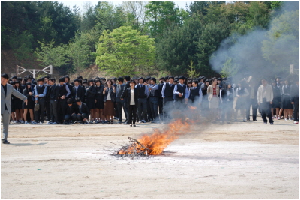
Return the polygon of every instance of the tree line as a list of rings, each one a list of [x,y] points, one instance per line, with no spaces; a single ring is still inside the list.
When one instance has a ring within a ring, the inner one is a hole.
[[[233,36],[245,35],[255,29],[269,30],[269,23],[271,18],[278,18],[278,20],[287,20],[296,16],[292,14],[286,17],[276,16],[276,12],[282,5],[281,1],[246,2],[248,1],[228,3],[224,1],[194,1],[184,9],[177,7],[173,1],[127,1],[117,6],[105,1],[99,1],[97,5],[91,6],[87,4],[85,12],[81,14],[78,6],[71,9],[56,1],[1,1],[1,22],[2,39],[1,47],[3,51],[11,49],[20,61],[29,57],[41,62],[42,66],[52,65],[71,73],[86,69],[92,64],[97,64],[100,71],[104,71],[112,76],[141,74],[146,75],[168,75],[166,74],[196,76],[201,74],[208,76],[215,74],[209,62],[210,58],[219,47],[224,39]],[[270,41],[265,43],[265,58],[270,60],[274,59],[274,52],[267,49],[272,47],[272,35],[270,31]],[[226,71],[228,64],[224,66]]]

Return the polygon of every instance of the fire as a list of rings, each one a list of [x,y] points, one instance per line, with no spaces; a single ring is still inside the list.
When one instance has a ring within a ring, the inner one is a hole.
[[[194,106],[189,106],[190,109],[195,110],[198,108]]]
[[[180,136],[186,133],[190,130],[190,124],[186,119],[183,123],[183,119],[177,119],[177,120],[169,124],[167,129],[161,132],[160,130],[156,129],[155,129],[153,134],[151,135],[145,135],[141,138],[137,140],[133,140],[136,141],[126,149],[123,149],[118,152],[118,154],[126,154],[143,153],[146,155],[148,154],[152,155],[156,155],[161,154],[166,147],[172,142]]]

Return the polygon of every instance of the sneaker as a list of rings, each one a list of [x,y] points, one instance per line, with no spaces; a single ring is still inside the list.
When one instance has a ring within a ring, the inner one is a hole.
[[[33,121],[32,124],[37,124],[37,122]]]
[[[134,127],[136,127],[135,123],[133,126]]]
[[[55,122],[51,123],[54,124],[58,124]]]
[[[25,124],[29,124],[28,120],[27,122],[26,120]]]
[[[287,120],[288,122],[287,118],[284,118],[286,122]]]
[[[293,121],[293,119],[291,118],[289,118],[289,121]]]
[[[262,122],[265,124],[267,124],[267,122]]]
[[[274,123],[275,122],[270,122],[270,125],[273,125]]]
[[[130,127],[132,127],[132,124],[130,124]]]
[[[9,144],[11,143],[6,140],[2,140],[2,143],[5,144]]]
[[[22,124],[26,123],[22,120],[20,120],[20,123]]]
[[[90,121],[87,123],[92,124],[93,124],[93,121]]]
[[[50,124],[48,125],[52,124],[54,124],[50,121],[46,124]]]
[[[280,120],[282,118],[278,117],[277,120]]]
[[[90,124],[86,121],[84,122],[82,123],[84,124]]]

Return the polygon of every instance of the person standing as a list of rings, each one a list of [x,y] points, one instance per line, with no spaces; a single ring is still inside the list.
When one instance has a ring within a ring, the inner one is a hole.
[[[239,86],[236,90],[236,97],[238,97],[237,100],[236,106],[237,112],[240,111],[240,115],[241,115],[244,123],[245,121],[246,123],[247,119],[246,113],[247,105],[249,105],[249,92],[247,88],[247,84],[245,80],[242,80],[239,85]]]
[[[271,106],[273,98],[273,93],[272,86],[268,84],[266,79],[262,79],[262,85],[258,88],[257,95],[257,99],[258,105],[260,108],[264,124],[267,124],[267,120],[266,117],[270,118],[269,119],[269,123],[272,124],[274,123],[272,119]]]
[[[11,108],[11,95],[13,95],[18,98],[23,100],[26,104],[28,103],[27,98],[27,97],[22,94],[14,89],[12,85],[8,84],[8,78],[9,80],[8,74],[4,73],[2,74],[1,75],[1,83],[2,87],[1,88],[1,113],[3,125],[2,143],[5,144],[10,144],[7,139],[8,139],[8,127],[11,115],[10,116]]]
[[[234,92],[232,91],[235,90],[231,87],[231,83],[226,84],[228,85],[224,84],[220,90],[221,108],[221,120],[223,124],[225,120],[226,117],[227,124],[230,124],[232,119],[233,109]]]
[[[26,87],[23,91],[23,93],[27,98],[27,105],[24,101],[23,104],[24,112],[23,116],[24,118],[25,124],[29,124],[29,122],[27,120],[27,112],[29,111],[31,121],[34,121],[34,116],[33,111],[35,103],[34,96],[34,92],[32,88],[32,86],[30,82],[28,82],[27,84],[26,82]]]
[[[161,95],[163,99],[164,114],[166,115],[166,110],[166,109],[170,108],[171,105],[168,104],[172,104],[174,100],[173,95],[173,91],[175,86],[174,82],[174,78],[173,76],[169,76],[168,78],[168,82],[165,82],[162,88]],[[168,116],[164,116],[166,117]]]
[[[79,81],[80,83],[79,79],[75,79],[74,82],[74,86],[71,91],[72,91],[71,93],[72,99],[73,97],[73,102],[77,100],[78,99],[80,99],[81,102],[83,102],[85,93],[85,88],[84,90],[83,86],[79,85]]]
[[[287,121],[289,116],[289,120],[291,121],[292,119],[293,105],[291,104],[290,97],[290,84],[289,80],[285,80],[284,83],[284,85],[282,87],[282,102],[281,109],[279,114],[281,117],[282,110],[284,113],[284,117],[285,121]]]
[[[291,101],[290,99],[292,106],[293,104],[293,116],[294,124],[299,124],[299,79],[297,79],[295,85],[294,83],[291,87],[290,96],[291,94]]]
[[[158,88],[158,109],[159,115],[161,120],[163,120],[163,103],[162,92],[162,88],[164,84],[165,80],[164,76],[163,78],[162,76],[159,81]]]
[[[104,95],[103,93],[104,89],[104,85],[102,85],[102,83],[100,79],[95,79],[95,112],[95,122],[96,124],[101,123],[99,122],[105,123],[104,108]]]
[[[217,80],[216,78],[212,78],[212,85],[209,85],[207,88],[207,93],[209,104],[209,108],[211,112],[211,114],[213,119],[217,119],[218,117],[219,98],[218,96],[220,91],[219,90],[219,86],[217,84]],[[216,121],[217,120],[213,121],[215,123]]]
[[[105,122],[106,121],[109,124],[113,124],[114,109],[115,95],[116,91],[115,87],[112,86],[112,81],[110,80],[108,80],[106,84],[107,84],[107,87],[105,87],[103,92],[104,98],[104,114],[106,118]]]
[[[48,87],[44,86],[44,79],[38,79],[38,85],[36,85],[35,90],[35,102],[36,106],[38,103],[38,109],[35,109],[35,123],[38,123],[43,124],[44,122],[45,99],[47,92],[47,88]]]
[[[23,124],[24,123],[23,118],[23,111],[24,113],[23,106],[23,101],[21,99],[17,98],[15,98],[13,104],[14,102],[14,107],[16,114],[16,122],[19,123]],[[23,94],[23,90],[20,85],[20,81],[18,80],[17,80],[14,85],[15,90],[16,90],[22,94]]]
[[[152,84],[148,85],[149,93],[149,101],[151,110],[152,122],[152,123],[156,123],[154,122],[158,115],[158,99],[159,95],[158,90],[158,85],[156,83],[156,79],[153,77],[150,82]]]
[[[96,124],[97,123],[96,118],[96,111],[95,107],[96,99],[95,97],[96,93],[96,89],[94,83],[93,85],[94,81],[94,80],[91,79],[88,81],[89,87],[86,91],[86,105],[88,106],[90,114],[91,114],[91,118],[90,123],[93,123],[94,120]]]
[[[187,86],[184,83],[184,79],[186,79],[182,76],[179,77],[179,82],[178,84],[174,86],[173,94],[175,95],[175,99],[176,103],[183,103],[187,104],[188,102],[188,96],[189,94]]]
[[[130,81],[130,88],[128,88],[123,92],[122,97],[127,99],[127,104],[129,105],[128,110],[128,124],[130,124],[130,127],[136,127],[135,123],[136,121],[136,117],[138,101],[138,95],[139,97],[138,91],[139,93],[138,88],[135,87],[135,83],[132,79],[132,81]]]
[[[278,82],[278,78],[274,83],[274,85],[272,85],[273,91],[273,97],[272,104],[272,108],[275,109],[275,119],[276,117],[279,121],[281,119],[281,115],[280,117],[279,112],[281,105],[281,88],[282,88],[279,81]]]
[[[57,103],[58,119],[59,123],[63,123],[65,120],[64,121],[66,106],[66,97],[70,95],[70,91],[68,91],[68,85],[65,84],[65,78],[63,77],[59,79],[58,91],[58,99]]]
[[[146,123],[147,115],[147,98],[149,94],[149,90],[148,87],[144,81],[143,77],[140,77],[138,81],[139,81],[138,85],[134,86],[138,89],[138,94],[139,94],[138,98],[137,109],[138,114],[138,118],[140,122]]]
[[[49,94],[50,112],[50,117],[49,115],[50,120],[49,120],[48,124],[57,124],[58,119],[57,112],[57,105],[59,89],[58,89],[59,87],[55,84],[56,80],[51,78],[48,82],[49,84],[49,91],[47,93]]]
[[[121,96],[124,90],[125,86],[123,83],[123,79],[124,78],[120,77],[118,79],[118,84],[116,88],[116,103],[118,115],[119,121],[119,122],[117,123],[122,124],[122,107],[124,110],[125,113],[125,108],[124,108],[125,106],[124,99],[121,99]]]

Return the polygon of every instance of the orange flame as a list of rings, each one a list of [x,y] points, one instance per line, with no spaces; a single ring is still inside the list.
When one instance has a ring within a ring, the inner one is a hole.
[[[133,145],[129,146],[127,150],[121,150],[117,153],[120,154],[133,154],[135,150],[136,151],[139,152],[145,151],[149,154],[152,155],[156,155],[161,154],[166,147],[172,142],[180,136],[186,133],[190,130],[190,125],[186,119],[183,123],[183,119],[177,119],[177,120],[169,124],[167,129],[166,130],[161,132],[160,130],[156,129],[155,129],[153,134],[151,135],[145,135],[141,138],[137,140],[139,142],[135,143],[136,146]]]
[[[193,106],[189,106],[189,108],[193,110],[197,109],[197,107]]]

